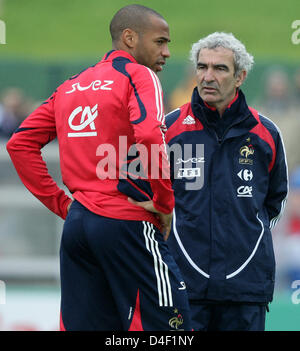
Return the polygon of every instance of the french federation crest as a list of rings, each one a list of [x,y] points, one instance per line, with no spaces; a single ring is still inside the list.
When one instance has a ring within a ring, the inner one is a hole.
[[[241,164],[248,165],[252,165],[254,160],[248,157],[254,154],[254,149],[252,145],[245,145],[241,147],[239,151],[241,156],[243,156],[239,158],[239,163]]]
[[[176,330],[180,330],[182,329],[178,329],[183,323],[183,319],[182,315],[177,311],[179,310],[175,308],[174,311],[175,316],[170,319],[169,322],[169,326],[174,329]]]

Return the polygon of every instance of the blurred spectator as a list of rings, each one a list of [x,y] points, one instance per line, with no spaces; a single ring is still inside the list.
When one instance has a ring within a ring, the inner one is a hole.
[[[300,166],[291,174],[290,181],[289,210],[287,217],[286,237],[285,239],[286,243],[285,248],[286,246],[287,273],[287,277],[290,284],[295,280],[300,280]]]
[[[167,106],[168,111],[166,112],[169,112],[190,101],[192,95],[193,89],[194,89],[196,85],[195,77],[195,73],[190,67],[188,73],[184,75],[184,80],[173,90],[168,99]]]
[[[283,114],[281,118],[275,114],[270,117],[276,124],[279,128],[283,136],[284,140],[285,147],[288,165],[290,172],[292,172],[300,163],[300,153],[298,152],[300,145],[299,141],[300,129],[300,113],[291,112],[288,114]]]
[[[261,105],[259,110],[267,115],[274,116],[279,115],[283,118],[282,114],[289,112],[292,106],[292,99],[291,95],[292,91],[290,91],[291,82],[289,80],[288,74],[284,70],[280,68],[273,68],[267,75],[265,81],[265,89],[264,93],[262,97],[262,102],[258,105]]]
[[[296,72],[294,76],[294,89],[293,100],[293,104],[297,110],[300,118],[300,67]]]
[[[31,111],[31,104],[29,100],[25,98],[23,91],[20,88],[12,87],[5,90],[2,94],[0,102],[0,137],[4,137],[9,138],[14,131]]]
[[[283,288],[289,290],[293,281],[300,280],[300,166],[297,166],[290,176],[289,187],[290,187],[286,211],[285,210],[285,215],[276,227],[273,233],[274,237],[274,246],[279,269],[277,273],[280,277],[279,281],[281,286],[276,288],[282,289]]]
[[[280,67],[276,67],[271,69],[266,76],[265,85],[265,90],[260,100],[254,107],[258,109],[261,114],[269,116],[276,124],[279,128],[283,136],[286,151],[289,170],[292,171],[296,166],[300,164],[300,153],[295,151],[299,149],[300,116],[300,111],[299,107],[297,108],[294,97],[297,90],[297,93],[300,99],[300,69],[299,72],[299,88],[297,89],[294,85],[294,80],[290,78],[284,69]]]

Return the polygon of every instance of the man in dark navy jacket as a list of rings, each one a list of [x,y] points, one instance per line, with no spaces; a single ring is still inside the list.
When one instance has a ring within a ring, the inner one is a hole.
[[[176,203],[173,220],[173,230],[169,239],[169,246],[183,274],[187,287],[192,312],[193,326],[195,330],[265,330],[265,313],[268,303],[272,301],[274,287],[275,263],[271,230],[280,218],[285,205],[288,191],[287,178],[287,166],[284,148],[280,132],[274,123],[247,105],[244,95],[240,88],[253,64],[253,58],[246,50],[243,44],[231,34],[223,33],[214,33],[192,45],[191,57],[195,65],[197,85],[193,92],[191,102],[170,113],[166,118],[167,129],[166,140],[171,148],[179,144],[183,152],[181,156],[173,152],[171,161],[174,171],[173,185]]]
[[[223,33],[214,33],[193,44],[191,57],[196,69],[197,86],[193,92],[191,101],[166,116],[167,131],[166,140],[169,146],[170,161],[173,174],[173,186],[175,197],[175,209],[173,215],[173,228],[168,241],[171,251],[181,270],[188,292],[193,322],[192,327],[196,330],[264,330],[266,308],[273,297],[275,270],[275,263],[271,230],[279,219],[285,206],[287,195],[287,169],[284,148],[280,132],[273,122],[248,106],[243,93],[240,88],[253,64],[253,58],[246,50],[243,44],[231,34]]]

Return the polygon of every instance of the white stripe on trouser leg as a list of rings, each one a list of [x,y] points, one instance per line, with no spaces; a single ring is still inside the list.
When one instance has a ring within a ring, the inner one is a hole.
[[[146,234],[146,232],[148,229],[147,224],[146,226],[146,222],[143,221],[144,228],[143,233],[145,238],[145,242],[147,250],[150,251],[149,242],[148,238]]]
[[[148,224],[150,230],[149,230],[148,234],[151,244],[151,248],[153,255],[155,255],[157,257],[159,265],[159,275],[161,279],[162,284],[163,300],[163,304],[164,306],[168,306],[168,301],[166,287],[166,282],[163,267],[161,256],[158,248],[158,244],[154,237],[154,233],[155,231],[153,227],[150,223],[147,223],[147,226]]]
[[[162,279],[163,283],[164,301],[164,306],[173,306],[172,295],[171,287],[170,284],[168,271],[168,267],[164,261],[163,261],[159,250],[158,243],[155,239],[154,234],[155,236],[155,230],[153,224],[150,224],[151,230],[152,228],[151,237],[154,243],[160,266],[160,272]]]
[[[154,261],[154,266],[156,275],[158,291],[159,299],[159,306],[173,306],[172,292],[170,283],[168,271],[168,267],[162,259],[159,249],[158,243],[154,236],[155,230],[152,223],[146,222],[147,230],[145,230],[145,221],[144,224],[144,234],[147,247],[148,245],[148,250],[152,253]]]
[[[159,301],[159,306],[161,306],[163,305],[162,300],[162,296],[161,283],[159,274],[158,269],[158,261],[156,256],[151,247],[151,250],[149,244],[150,240],[149,237],[149,233],[148,233],[150,229],[148,225],[148,222],[144,222],[143,220],[144,230],[145,231],[143,231],[145,239],[146,247],[147,248],[149,252],[151,252],[153,257],[154,263],[154,268],[156,276],[157,282],[157,286]]]

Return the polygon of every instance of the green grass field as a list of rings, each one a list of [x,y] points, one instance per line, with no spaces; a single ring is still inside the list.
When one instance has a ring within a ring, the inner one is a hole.
[[[273,302],[269,305],[270,311],[266,316],[266,331],[300,331],[300,304],[293,304],[291,300],[290,296],[283,294],[275,295]]]
[[[284,1],[262,0],[243,1],[239,0],[215,1],[206,2],[197,0],[178,1],[162,0],[137,1],[115,0],[111,1],[99,0],[25,0],[2,0],[0,19],[5,20],[7,31],[7,45],[0,45],[0,56],[23,57],[46,60],[87,58],[98,57],[111,48],[108,28],[111,17],[119,8],[131,3],[137,3],[152,7],[164,15],[170,25],[172,41],[170,47],[173,57],[186,58],[192,43],[211,32],[218,31],[232,32],[245,43],[248,49],[256,58],[263,59],[290,61],[300,60],[300,45],[294,45],[291,41],[291,36],[294,30],[290,27],[293,21],[300,18],[300,0],[288,0]]]

